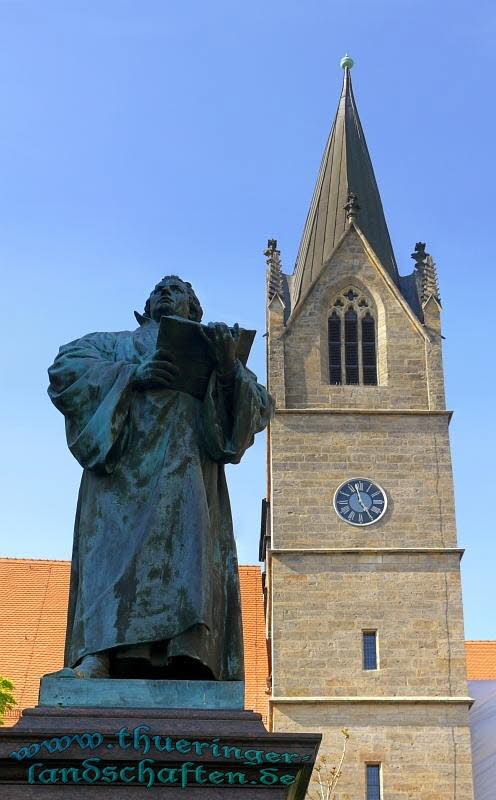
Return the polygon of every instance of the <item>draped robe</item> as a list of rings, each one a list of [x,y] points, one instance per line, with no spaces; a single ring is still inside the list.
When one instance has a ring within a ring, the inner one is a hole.
[[[84,469],[80,488],[75,523],[66,644],[66,666],[74,666],[88,653],[160,642],[168,655],[185,655],[199,659],[220,680],[240,680],[244,677],[238,569],[224,463],[237,463],[268,421],[270,399],[253,374],[236,360],[233,383],[228,389],[213,370],[204,399],[171,389],[137,391],[133,384],[137,366],[149,358],[156,348],[158,325],[154,320],[143,320],[138,330],[113,333],[92,333],[62,347],[49,372],[51,400],[65,416],[68,447]]]

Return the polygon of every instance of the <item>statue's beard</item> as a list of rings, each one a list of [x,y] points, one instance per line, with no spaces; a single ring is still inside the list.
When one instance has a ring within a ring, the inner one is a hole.
[[[174,303],[171,301],[165,301],[165,300],[159,304],[157,308],[158,316],[169,316],[176,315],[180,316],[180,314],[176,308]]]

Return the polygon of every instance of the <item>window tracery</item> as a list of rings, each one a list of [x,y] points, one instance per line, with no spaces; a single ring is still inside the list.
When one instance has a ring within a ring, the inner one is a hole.
[[[329,380],[332,385],[377,385],[376,319],[372,303],[365,295],[351,287],[340,293],[334,300],[328,322]]]

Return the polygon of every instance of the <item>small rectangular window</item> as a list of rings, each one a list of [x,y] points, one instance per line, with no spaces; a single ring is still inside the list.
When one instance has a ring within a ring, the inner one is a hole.
[[[366,764],[366,800],[381,800],[381,780],[380,771],[381,769],[380,764]]]
[[[377,670],[377,631],[363,631],[363,668],[366,670]]]

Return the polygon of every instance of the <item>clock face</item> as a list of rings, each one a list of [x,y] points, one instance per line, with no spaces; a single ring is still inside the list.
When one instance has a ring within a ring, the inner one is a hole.
[[[334,507],[339,517],[351,524],[360,526],[369,525],[379,520],[386,511],[387,503],[387,496],[383,489],[376,483],[366,478],[352,478],[338,487],[334,496]]]

